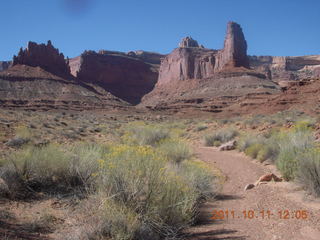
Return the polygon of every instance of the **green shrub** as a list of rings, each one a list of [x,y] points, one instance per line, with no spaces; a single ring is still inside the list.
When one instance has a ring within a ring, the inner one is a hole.
[[[41,147],[30,146],[20,150],[10,155],[4,164],[7,167],[8,171],[13,171],[13,175],[18,176],[15,181],[23,181],[26,186],[34,189],[59,191],[57,189],[65,190],[69,190],[76,186],[88,188],[93,186],[96,178],[95,175],[98,170],[98,159],[101,159],[107,151],[106,147],[97,144],[89,143],[79,143],[71,147],[63,147],[55,144],[51,144]]]
[[[258,143],[257,143],[255,144],[254,144],[245,149],[245,154],[249,156],[254,159],[256,159],[258,155],[259,151],[261,151],[263,149],[263,145]]]
[[[306,189],[310,191],[313,194],[318,197],[320,196],[320,156],[319,149],[311,149],[299,157],[299,165],[297,173],[297,179],[300,183],[304,185]]]
[[[180,140],[170,140],[163,142],[158,148],[159,150],[162,154],[164,156],[170,161],[174,163],[181,163],[182,161],[191,159],[192,155],[193,155],[191,149],[190,151],[190,147],[184,142]]]
[[[298,168],[298,161],[296,157],[296,154],[298,154],[292,151],[292,150],[288,148],[289,149],[281,149],[281,150],[276,162],[277,167],[280,171],[281,172],[284,179],[287,180],[293,180],[295,176],[295,174]]]
[[[31,139],[32,138],[34,134],[32,133],[31,129],[25,126],[18,126],[15,130],[15,136],[19,138],[27,139]]]
[[[265,162],[264,161],[269,159],[273,161],[277,158],[279,150],[278,149],[278,145],[273,142],[267,141],[260,150],[257,155],[257,159],[261,162]]]
[[[237,148],[239,151],[243,152],[250,146],[258,142],[260,142],[260,140],[256,138],[258,137],[253,135],[243,134],[245,135],[241,135],[238,141]]]
[[[139,215],[131,209],[127,207],[123,204],[117,202],[111,199],[106,199],[100,208],[100,216],[101,220],[100,220],[103,224],[100,230],[102,235],[110,237],[115,240],[129,240],[134,239],[137,232],[140,226]]]
[[[10,158],[10,162],[14,167],[19,176],[27,182],[44,185],[44,186],[55,185],[55,182],[64,182],[68,181],[69,163],[71,160],[71,155],[63,151],[56,145],[51,144],[44,147],[39,148],[35,147],[28,147],[21,150],[13,154]]]
[[[74,182],[73,185],[77,184],[85,186],[88,189],[94,186],[96,179],[97,172],[99,167],[98,160],[104,157],[108,152],[107,146],[101,144],[80,142],[72,146],[69,151],[72,155],[72,160],[69,164],[69,172],[70,176],[74,176],[74,181],[78,181],[78,183]]]
[[[303,153],[307,150],[314,147],[314,138],[312,132],[304,129],[305,130],[294,131],[296,130],[284,134],[279,141],[279,153],[278,157],[276,161],[276,165],[286,180],[294,180],[295,176],[298,169],[298,156]]]
[[[177,234],[185,227],[192,223],[196,216],[198,205],[198,200],[204,195],[209,195],[209,187],[211,179],[205,171],[201,170],[196,166],[192,166],[186,163],[190,161],[184,161],[180,164],[171,164],[165,159],[166,152],[161,151],[161,145],[158,150],[148,146],[139,146],[119,145],[111,148],[110,151],[100,163],[100,169],[99,173],[100,179],[99,184],[99,189],[104,192],[119,204],[122,204],[133,211],[141,217],[139,219],[156,233],[166,238],[171,234]],[[200,177],[202,172],[204,175]]]
[[[214,144],[220,143],[224,143],[229,141],[236,137],[238,134],[238,132],[234,129],[223,129],[221,130],[216,132],[212,134],[208,135],[205,136],[204,139],[205,146],[215,146]]]
[[[154,146],[158,144],[162,141],[170,137],[169,130],[166,129],[161,127],[156,126],[138,125],[136,126],[130,126],[127,132],[124,136],[123,138],[124,142],[130,142],[134,144],[143,145],[149,145]]]
[[[186,161],[182,163],[180,170],[178,169],[179,170],[181,175],[183,175],[187,180],[188,178],[188,183],[192,188],[196,190],[200,198],[210,198],[216,191],[215,187],[217,187],[215,183],[215,178],[214,176],[206,164],[202,162],[188,161]]]

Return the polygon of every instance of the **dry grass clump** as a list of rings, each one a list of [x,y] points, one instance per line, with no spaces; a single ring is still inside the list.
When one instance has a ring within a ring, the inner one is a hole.
[[[205,146],[218,146],[233,139],[239,134],[237,130],[231,128],[227,128],[218,131],[212,134],[209,134],[204,137],[204,142]]]
[[[149,145],[154,146],[158,144],[160,142],[170,137],[169,130],[161,126],[154,126],[142,124],[140,125],[133,125],[128,128],[125,135],[124,136],[124,141],[127,142],[130,140],[133,144],[144,145]]]
[[[295,177],[299,167],[299,158],[300,154],[307,152],[313,148],[314,148],[314,137],[311,131],[305,128],[297,128],[283,135],[279,142],[279,154],[276,160],[277,167],[281,172],[285,180],[293,180]]]
[[[317,148],[308,151],[300,156],[299,159],[299,165],[298,170],[296,176],[297,180],[303,185],[304,185],[306,189],[316,196],[320,198],[320,153],[319,148]]]
[[[238,145],[238,149],[245,152],[245,154],[262,162],[269,159],[275,162],[277,167],[280,171],[284,179],[289,180],[294,180],[301,167],[305,166],[300,156],[313,150],[315,146],[312,130],[313,124],[308,121],[297,122],[291,129],[278,129],[278,131],[273,131],[268,134],[260,135],[256,136],[248,135],[241,136]]]
[[[170,161],[174,163],[180,163],[186,160],[190,160],[192,158],[193,154],[188,144],[181,140],[177,140],[171,139],[161,143],[158,148],[161,153]]]
[[[38,191],[49,191],[54,192],[67,191],[71,191],[78,187],[84,189],[88,189],[93,186],[95,179],[94,174],[98,168],[98,164],[97,160],[101,158],[106,152],[106,147],[96,144],[86,143],[81,143],[68,147],[63,147],[57,144],[50,144],[40,147],[29,146],[13,153],[8,157],[0,170],[0,178],[4,180],[8,187],[11,196],[19,195],[22,192],[28,192],[25,190]],[[24,191],[20,190],[24,187]]]

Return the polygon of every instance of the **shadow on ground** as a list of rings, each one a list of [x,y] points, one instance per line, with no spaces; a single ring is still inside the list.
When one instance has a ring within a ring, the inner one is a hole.
[[[188,235],[186,239],[186,240],[188,239],[207,240],[244,240],[247,238],[244,236],[230,236],[228,235],[233,235],[237,233],[237,231],[235,230],[226,229],[222,229],[220,230],[212,230],[204,232],[193,233]],[[224,236],[227,235],[229,236]]]
[[[49,240],[49,238],[42,236],[39,232],[34,230],[28,226],[24,224],[19,224],[15,223],[16,219],[14,217],[10,212],[6,211],[1,211],[0,218],[0,239],[9,240]]]
[[[228,200],[232,200],[243,199],[243,197],[237,195],[221,194],[219,196],[218,194],[215,198],[216,200],[221,201]]]

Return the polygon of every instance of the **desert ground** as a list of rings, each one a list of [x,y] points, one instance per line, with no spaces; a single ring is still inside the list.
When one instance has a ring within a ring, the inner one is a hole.
[[[132,113],[117,111],[107,113],[103,111],[49,111],[1,110],[1,117],[0,211],[0,239],[196,239],[296,239],[317,240],[320,235],[320,216],[319,185],[310,175],[310,166],[318,166],[317,157],[312,152],[318,150],[318,118],[299,111],[290,111],[267,115],[259,115],[221,119],[206,116],[197,118],[171,115]],[[298,156],[308,159],[310,165],[304,168],[299,165],[299,157],[293,167],[288,162],[286,146]],[[256,184],[260,177],[271,173],[283,179],[277,181],[273,180]],[[226,143],[232,144],[228,152],[219,149]],[[254,188],[245,190],[247,184],[254,184]]]

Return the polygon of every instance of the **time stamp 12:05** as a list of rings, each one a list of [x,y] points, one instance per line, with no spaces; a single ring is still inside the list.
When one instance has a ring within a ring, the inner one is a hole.
[[[306,210],[280,210],[276,211],[266,210],[247,210],[239,211],[231,210],[225,209],[227,210],[213,210],[212,213],[211,219],[214,220],[240,219],[277,219],[288,220],[290,219],[305,220],[309,218],[309,212]]]

